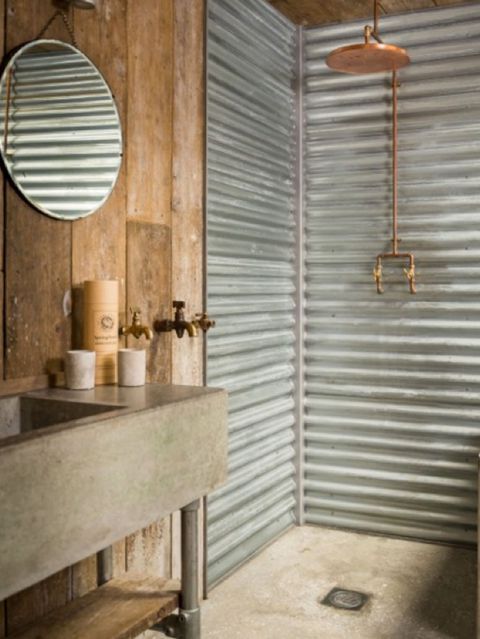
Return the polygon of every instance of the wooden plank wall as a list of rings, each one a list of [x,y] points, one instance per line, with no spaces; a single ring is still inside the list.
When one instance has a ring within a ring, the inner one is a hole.
[[[31,209],[3,180],[4,197],[0,209],[0,225],[5,227],[0,285],[5,322],[0,381],[0,395],[45,386],[61,368],[64,350],[80,343],[81,326],[64,311],[64,296],[71,293],[75,302],[85,278],[118,278],[121,283],[122,314],[126,314],[129,305],[140,306],[147,323],[170,315],[172,299],[186,299],[188,316],[201,311],[203,295],[204,74],[204,0],[102,0],[94,12],[76,10],[70,14],[79,48],[93,60],[108,81],[119,107],[124,137],[124,161],[114,193],[98,213],[73,223],[52,220]],[[6,637],[48,611],[96,587],[96,558],[92,556],[0,604],[0,637]],[[114,548],[115,573],[142,570],[168,577],[178,573],[178,517],[174,516],[118,542]],[[202,384],[202,338],[177,340],[168,334],[155,336],[149,352],[149,380],[191,384]],[[4,51],[36,37],[54,10],[51,0],[0,0],[1,45]],[[58,19],[45,35],[68,41],[70,37]]]

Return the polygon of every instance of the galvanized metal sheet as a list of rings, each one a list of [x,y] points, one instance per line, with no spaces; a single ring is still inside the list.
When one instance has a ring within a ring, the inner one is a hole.
[[[295,28],[263,0],[208,0],[208,93],[207,178],[208,310],[217,320],[217,327],[208,335],[208,384],[228,389],[230,417],[229,482],[208,499],[208,576],[211,584],[225,576],[293,523],[295,503],[294,461],[295,258],[294,186],[293,182],[295,110],[294,84],[296,35]]]
[[[372,271],[376,254],[389,249],[391,184],[390,79],[388,75],[346,76],[327,69],[324,56],[336,47],[362,40],[363,22],[305,30],[304,43],[306,282],[305,518],[307,522],[432,540],[475,543],[477,458],[480,447],[480,233],[479,229],[480,159],[480,4],[471,5],[382,18],[381,29],[384,41],[408,48],[413,63],[399,74],[399,229],[403,250],[414,251],[418,262],[418,295],[411,296],[400,265],[388,267],[384,297],[376,294]]]

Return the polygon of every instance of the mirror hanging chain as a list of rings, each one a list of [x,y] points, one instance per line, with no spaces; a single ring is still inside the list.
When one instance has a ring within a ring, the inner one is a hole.
[[[56,18],[60,16],[66,28],[71,39],[72,44],[77,48],[78,48],[74,33],[73,26],[70,21],[67,14],[62,10],[60,9],[54,12],[54,13],[39,33],[35,39],[41,39],[49,28]]]

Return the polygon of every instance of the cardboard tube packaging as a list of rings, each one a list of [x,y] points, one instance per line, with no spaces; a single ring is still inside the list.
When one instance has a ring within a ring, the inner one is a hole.
[[[84,348],[96,351],[96,361],[95,384],[114,384],[117,380],[117,354],[119,343],[119,319],[118,315],[119,299],[119,282],[115,280],[94,280],[84,282]]]

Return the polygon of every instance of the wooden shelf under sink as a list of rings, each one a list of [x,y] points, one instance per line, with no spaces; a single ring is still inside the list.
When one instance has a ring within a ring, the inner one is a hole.
[[[151,576],[127,575],[112,580],[84,596],[73,601],[49,614],[27,628],[11,636],[11,639],[133,639],[173,612],[179,606],[179,583]]]

